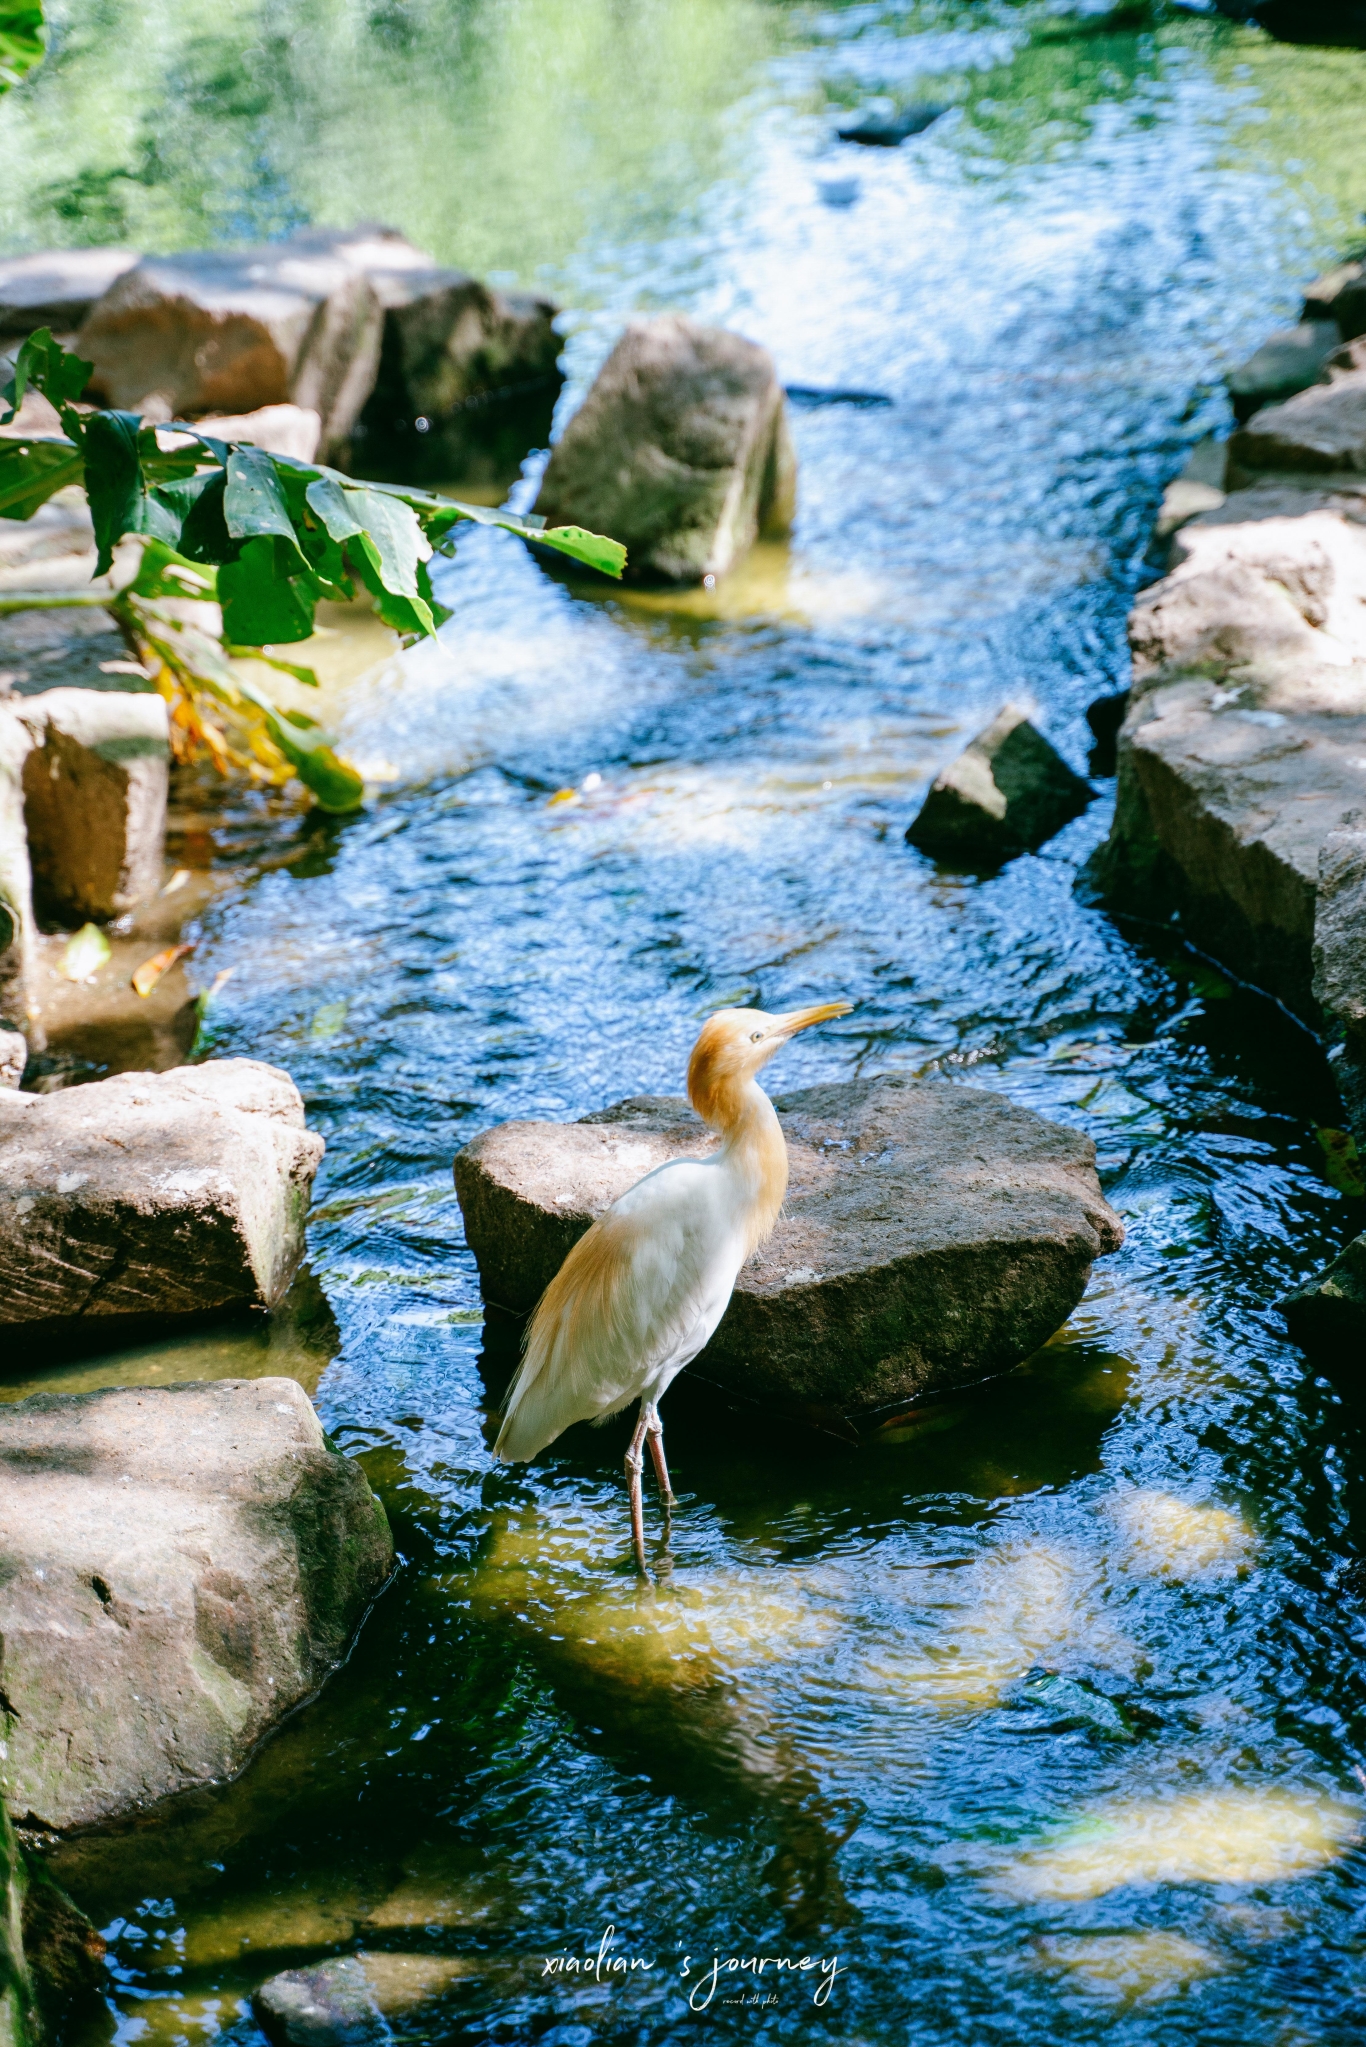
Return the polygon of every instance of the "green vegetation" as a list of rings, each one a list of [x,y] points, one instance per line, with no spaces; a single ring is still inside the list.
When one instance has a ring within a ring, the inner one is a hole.
[[[78,407],[92,367],[62,347],[43,328],[23,342],[4,400],[0,424],[13,419],[28,390],[37,390],[56,409],[64,433],[0,439],[0,518],[28,519],[61,488],[80,483],[87,491],[99,554],[95,573],[106,574],[118,544],[132,536],[144,549],[138,573],[119,593],[12,593],[0,600],[0,611],[90,605],[109,610],[143,669],[169,700],[175,742],[183,755],[205,746],[216,759],[281,782],[296,774],[323,808],[344,812],[362,801],[362,779],[329,746],[316,721],[296,710],[283,710],[228,657],[245,654],[312,686],[312,670],[279,657],[274,648],[310,638],[320,599],[349,600],[364,589],[380,619],[407,639],[432,634],[448,613],[436,602],[426,564],[462,521],[500,527],[606,574],[620,576],[625,548],[575,527],[546,529],[536,521],[394,486],[358,482],[335,470],[205,435],[189,422],[158,429],[131,413]],[[221,605],[222,637],[213,636],[193,607],[211,600]]]

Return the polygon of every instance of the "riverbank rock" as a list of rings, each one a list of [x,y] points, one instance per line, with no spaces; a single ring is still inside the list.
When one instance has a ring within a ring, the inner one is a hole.
[[[1228,375],[1227,385],[1235,417],[1243,423],[1265,407],[1278,404],[1314,384],[1342,339],[1335,319],[1304,320],[1294,328],[1273,333],[1246,361]]]
[[[27,836],[24,821],[23,767],[31,746],[31,734],[11,705],[0,698],[0,1020],[19,1023],[27,1015],[30,976],[36,940]]]
[[[1239,976],[1277,996],[1316,1030],[1324,1020],[1311,988],[1320,849],[1366,802],[1366,528],[1341,498],[1258,489],[1233,494],[1222,508],[1184,527],[1173,545],[1181,557],[1173,573],[1141,597],[1129,621],[1134,663],[1130,708],[1119,738],[1116,812],[1109,839],[1089,864],[1085,878],[1111,906],[1165,922],[1175,911],[1185,933]],[[1296,499],[1304,508],[1298,517],[1285,514]]]
[[[1348,1361],[1360,1358],[1362,1342],[1366,1339],[1366,1234],[1351,1241],[1337,1259],[1307,1286],[1287,1298],[1281,1305],[1292,1339],[1307,1350],[1332,1354],[1347,1366],[1354,1390],[1359,1388],[1360,1374]]]
[[[384,2047],[394,2038],[386,2019],[403,2017],[428,2004],[459,1983],[489,1973],[488,1957],[379,1951],[361,1952],[328,1960],[312,1968],[282,1972],[262,1984],[251,1999],[254,2015],[273,2047]]]
[[[21,337],[46,326],[58,334],[68,334],[80,326],[95,302],[123,275],[140,261],[137,252],[114,248],[88,248],[42,252],[0,260],[0,338]]]
[[[782,388],[769,352],[739,336],[670,315],[629,324],[552,454],[534,509],[551,524],[578,524],[621,540],[628,549],[628,578],[682,584],[722,575],[748,551],[760,531],[786,528],[794,508],[796,468]]]
[[[19,699],[18,714],[32,741],[23,766],[23,802],[35,906],[40,914],[71,925],[114,917],[157,891],[164,879],[164,843],[169,769],[169,730],[166,703],[157,693],[61,688]]]
[[[1224,503],[1226,495],[1228,443],[1207,436],[1192,449],[1181,471],[1166,487],[1155,525],[1155,536],[1158,541],[1168,540],[1182,527],[1201,514],[1219,508]]]
[[[1265,472],[1366,472],[1366,371],[1335,372],[1329,381],[1314,384],[1284,402],[1259,411],[1233,435],[1230,444],[1230,481],[1236,483]]]
[[[322,1139],[305,1129],[301,1097],[285,1073],[255,1061],[228,1058],[160,1074],[130,1073],[42,1096],[0,1091],[0,1327],[8,1356],[18,1352],[20,1338],[109,1348],[175,1318],[273,1305],[281,1298],[299,1258],[311,1184],[324,1148]]]
[[[1329,832],[1320,850],[1313,944],[1313,994],[1327,1019],[1343,1035],[1333,1057],[1339,1088],[1359,1145],[1366,1151],[1366,802],[1352,823]]]
[[[936,778],[905,838],[919,849],[939,859],[995,862],[1038,847],[1087,807],[1094,793],[1032,724],[1024,707],[1009,703]]]
[[[102,403],[157,419],[245,413],[289,403],[319,414],[323,452],[346,440],[375,382],[383,318],[378,298],[366,275],[335,253],[283,243],[255,249],[202,251],[147,258],[117,280],[92,308],[77,336],[76,350],[95,365],[87,394]]]
[[[984,1090],[891,1076],[802,1090],[775,1101],[788,1145],[791,1174],[787,1202],[773,1238],[744,1268],[724,1318],[693,1370],[732,1394],[818,1418],[848,1416],[959,1386],[1010,1369],[1057,1331],[1081,1297],[1093,1260],[1121,1243],[1123,1228],[1100,1194],[1091,1141]],[[455,1160],[455,1184],[486,1300],[521,1316],[528,1313],[588,1223],[646,1172],[674,1157],[706,1155],[717,1144],[683,1100],[646,1097],[630,1100],[576,1124],[509,1122],[477,1137]]]
[[[329,1448],[305,1393],[292,1379],[267,1378],[34,1397],[0,1409],[0,1615],[8,1725],[2,1784],[18,1822],[54,1832],[134,1811],[172,1792],[233,1774],[263,1734],[330,1674],[393,1565],[386,1518],[358,1465]]]
[[[28,1051],[27,1041],[21,1032],[0,1028],[0,1086],[17,1090],[20,1086],[27,1061]]]

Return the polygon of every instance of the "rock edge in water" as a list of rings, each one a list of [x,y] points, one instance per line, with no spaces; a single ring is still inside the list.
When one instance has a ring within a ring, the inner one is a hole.
[[[813,1419],[861,1415],[903,1400],[953,1389],[1013,1368],[1057,1331],[1082,1296],[1094,1258],[1119,1247],[1124,1230],[1100,1192],[1091,1140],[982,1089],[889,1076],[808,1089],[774,1099],[788,1144],[791,1173],[787,1202],[773,1239],[746,1264],[721,1325],[691,1370],[735,1395]],[[667,1159],[707,1154],[717,1143],[681,1098],[630,1099],[580,1123],[515,1122],[474,1139],[455,1160],[455,1183],[486,1300],[516,1314],[527,1315],[577,1237],[631,1184]]]

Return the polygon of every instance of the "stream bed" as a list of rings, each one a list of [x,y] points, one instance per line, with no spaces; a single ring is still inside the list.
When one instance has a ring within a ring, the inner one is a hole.
[[[47,70],[0,115],[0,233],[11,248],[96,237],[148,248],[273,235],[301,221],[383,217],[445,260],[551,292],[566,306],[571,409],[631,311],[683,308],[766,343],[789,385],[880,394],[886,405],[798,404],[799,522],[712,593],[630,594],[553,579],[508,535],[475,532],[437,585],[454,614],[437,644],[329,684],[327,713],[376,793],[346,821],[188,777],[178,793],[175,863],[212,871],[194,975],[214,996],[199,1049],[287,1067],[327,1141],[303,1276],[281,1317],[8,1381],[4,1393],[292,1371],[386,1500],[403,1560],[344,1669],[231,1783],[58,1851],[54,1869],[110,1940],[110,2004],[67,2043],[262,2043],[247,1999],[264,1976],[361,1947],[437,1961],[438,2002],[390,2016],[396,2042],[670,2043],[688,2038],[1015,2047],[1042,2040],[1323,2046],[1366,2031],[1366,1598],[1363,1410],[1286,1341],[1275,1303],[1363,1227],[1362,1207],[1329,1185],[1317,1131],[1342,1115],[1315,1042],[1154,927],[1119,926],[1077,898],[1076,871],[1106,831],[1112,782],[1052,845],[991,875],[939,869],[902,840],[929,776],[1013,695],[1084,770],[1087,703],[1126,681],[1125,623],[1163,484],[1225,412],[1219,376],[1296,309],[1297,288],[1354,237],[1366,192],[1366,57],[1292,48],[1196,15],[1117,32],[1005,2],[795,7],[728,0],[277,1],[234,10],[72,0]],[[531,1468],[495,1469],[486,1444],[479,1291],[450,1180],[454,1151],[496,1120],[576,1117],[632,1092],[676,1093],[700,1018],[724,1001],[777,1008],[842,995],[857,1008],[783,1054],[772,1090],[890,1070],[980,1085],[1089,1132],[1128,1236],[1063,1332],[1015,1375],[920,1412],[860,1452],[678,1399],[669,1452],[681,1504],[661,1582],[641,1590],[630,1565],[618,1425],[576,1432]],[[946,103],[947,115],[899,150],[834,144],[832,116],[872,95]]]

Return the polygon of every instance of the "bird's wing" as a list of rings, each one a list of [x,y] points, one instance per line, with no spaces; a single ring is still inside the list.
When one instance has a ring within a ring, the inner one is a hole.
[[[681,1160],[657,1169],[628,1190],[576,1243],[542,1297],[529,1328],[522,1364],[510,1394],[494,1454],[508,1462],[529,1460],[574,1421],[606,1418],[646,1391],[663,1364],[687,1362],[705,1343],[728,1300],[743,1247],[731,1253],[735,1234],[724,1211],[724,1188],[709,1162]]]

